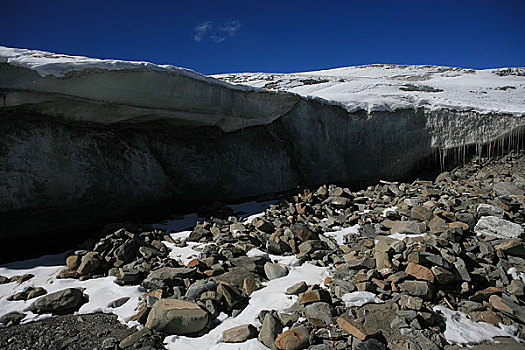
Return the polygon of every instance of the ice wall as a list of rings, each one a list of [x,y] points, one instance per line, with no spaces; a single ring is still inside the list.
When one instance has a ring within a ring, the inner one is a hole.
[[[66,240],[86,231],[98,232],[100,226],[110,221],[142,218],[145,213],[162,215],[213,199],[229,201],[292,189],[296,186],[336,182],[368,182],[380,179],[397,179],[412,175],[418,163],[442,149],[457,152],[466,146],[487,143],[516,132],[525,125],[525,114],[469,111],[420,107],[374,111],[358,110],[351,112],[339,104],[283,92],[275,92],[234,85],[175,68],[152,68],[147,65],[117,64],[105,69],[103,64],[83,66],[68,65],[57,73],[57,67],[43,67],[54,73],[44,74],[32,65],[6,60],[0,66],[0,245],[6,251],[28,236],[31,242]]]

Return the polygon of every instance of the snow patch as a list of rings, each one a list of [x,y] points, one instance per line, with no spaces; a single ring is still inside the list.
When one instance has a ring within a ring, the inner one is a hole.
[[[511,337],[518,342],[522,342],[519,338],[514,335],[517,333],[517,327],[513,325],[507,326],[500,323],[500,328],[488,323],[472,321],[468,315],[459,311],[454,311],[442,306],[435,306],[432,310],[441,312],[446,318],[446,328],[444,334],[445,338],[449,344],[470,345],[478,344],[486,340],[494,341],[493,337]]]
[[[380,304],[385,302],[379,298],[373,293],[365,291],[356,291],[358,292],[347,293],[343,295],[341,299],[344,301],[347,307],[359,307],[371,303],[376,303]]]
[[[359,229],[360,227],[357,223],[356,225],[336,231],[330,232],[325,232],[324,235],[329,237],[333,237],[339,245],[343,245],[344,243],[344,239],[347,235],[352,234],[359,234]]]

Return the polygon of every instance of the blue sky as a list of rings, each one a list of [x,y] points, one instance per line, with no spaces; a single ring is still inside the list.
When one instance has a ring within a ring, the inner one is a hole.
[[[482,68],[510,66],[525,66],[525,0],[385,1],[307,1],[169,1],[99,0],[39,1],[16,0],[3,3],[0,13],[0,45],[28,48],[94,57],[142,60],[187,67],[206,74],[228,72],[295,72],[374,63],[427,64]]]

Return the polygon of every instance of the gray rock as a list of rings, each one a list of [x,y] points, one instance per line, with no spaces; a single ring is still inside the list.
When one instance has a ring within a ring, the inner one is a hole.
[[[499,218],[503,218],[504,214],[504,212],[502,209],[489,204],[479,204],[477,208],[477,212],[479,217],[488,216],[494,216]]]
[[[333,307],[329,304],[325,302],[316,302],[305,306],[304,311],[304,317],[306,317],[313,326],[319,326],[325,324],[329,324],[333,323],[332,319],[335,315],[335,311]]]
[[[160,299],[155,304],[151,310],[147,318],[146,327],[164,332],[169,334],[180,335],[184,335],[199,332],[208,324],[208,313],[200,308],[196,303],[188,301],[176,299]]]
[[[112,308],[117,308],[125,304],[130,298],[131,297],[122,297],[120,298],[119,298],[110,302],[108,306]]]
[[[420,297],[424,299],[430,299],[432,296],[432,291],[430,285],[425,281],[405,281],[401,283],[400,282],[399,286],[401,290],[406,292],[411,295]]]
[[[493,188],[496,193],[501,196],[521,196],[525,195],[525,192],[513,183],[509,182],[501,182],[494,184]]]
[[[306,282],[302,281],[291,286],[286,289],[286,294],[289,295],[297,295],[304,292],[308,289]]]
[[[524,235],[524,230],[522,226],[503,219],[501,219],[495,216],[484,216],[479,219],[475,227],[474,226],[474,231],[479,235],[495,236],[495,237],[504,239],[513,238],[518,238]]]
[[[288,273],[288,269],[283,265],[277,263],[273,263],[267,262],[264,266],[264,271],[268,279],[271,280],[283,277],[287,275]]]
[[[213,291],[217,290],[217,283],[212,280],[208,280],[210,281],[205,281],[202,283],[196,283],[190,286],[186,292],[185,296],[189,299],[194,301],[200,298],[201,294],[208,291]]]
[[[257,339],[267,347],[273,350],[278,350],[278,349],[275,343],[275,340],[282,331],[282,325],[278,318],[276,318],[273,314],[269,312],[265,316]]]
[[[118,350],[119,344],[118,340],[117,339],[113,337],[108,337],[110,338],[106,338],[102,343],[102,349],[107,350]]]
[[[163,267],[153,271],[143,280],[142,284],[145,288],[152,289],[164,289],[168,287],[172,287],[176,285],[182,283],[183,278],[188,278],[194,276],[197,271],[193,268],[179,268]]]
[[[521,297],[525,295],[525,283],[524,283],[520,280],[512,280],[508,287],[507,288],[507,292],[510,294]]]
[[[461,258],[457,257],[455,262],[454,263],[455,271],[454,271],[459,280],[465,281],[466,282],[470,282],[472,279],[470,275],[466,266],[466,264]]]
[[[299,245],[299,251],[304,254],[310,254],[315,251],[319,250],[323,250],[328,248],[326,243],[322,241],[318,240],[307,240]]]
[[[257,337],[258,333],[256,328],[250,324],[245,324],[223,331],[222,336],[224,342],[229,343],[239,343],[247,341],[249,339]]]
[[[423,305],[423,301],[421,298],[408,295],[402,295],[398,302],[400,306],[404,307],[405,308],[415,310],[419,310],[421,309]]]
[[[85,299],[82,291],[75,288],[69,288],[48,294],[36,300],[34,306],[37,313],[41,314],[45,313],[62,314],[71,313],[77,310],[84,303]]]

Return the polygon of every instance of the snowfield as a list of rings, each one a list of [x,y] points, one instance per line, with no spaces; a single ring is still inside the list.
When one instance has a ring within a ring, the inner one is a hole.
[[[323,99],[342,106],[352,113],[361,109],[370,112],[424,107],[431,108],[446,108],[456,110],[472,110],[480,112],[496,112],[523,115],[525,111],[525,68],[509,68],[478,70],[438,66],[402,65],[375,64],[300,73],[281,74],[267,73],[239,73],[214,75],[213,77],[235,84],[249,85],[255,87],[296,93],[306,97]]]

